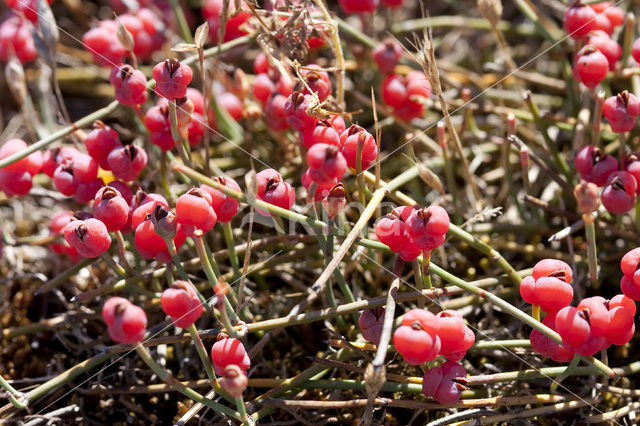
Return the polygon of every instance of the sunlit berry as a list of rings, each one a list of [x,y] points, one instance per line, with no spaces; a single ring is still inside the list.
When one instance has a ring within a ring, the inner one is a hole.
[[[606,56],[602,53],[593,45],[587,45],[577,52],[574,60],[573,71],[574,78],[589,88],[595,88],[606,76],[609,69],[609,62]]]
[[[197,320],[204,311],[203,305],[199,298],[193,285],[186,281],[176,280],[171,287],[163,291],[161,298],[161,305],[164,312],[170,316],[175,326],[182,328],[188,328]]]
[[[103,222],[109,231],[115,231],[123,229],[128,222],[129,206],[126,201],[119,192],[114,188],[109,186],[105,186],[96,193],[93,208],[93,214],[95,218]]]
[[[257,192],[256,197],[263,201],[288,210],[292,207],[295,201],[295,192],[291,185],[284,181],[279,173],[272,169],[267,169],[256,174],[257,188]],[[263,216],[272,216],[272,214],[260,209],[255,210]]]
[[[132,145],[126,145],[123,147],[112,150],[108,157],[108,164],[114,176],[125,181],[131,181],[137,178],[142,169],[146,167],[148,159],[147,153],[143,148]]]
[[[595,146],[590,145],[581,149],[576,155],[574,162],[575,168],[580,174],[582,179],[595,184],[600,187],[604,185],[611,174],[618,169],[618,161],[612,156],[607,154]]]
[[[109,80],[115,89],[115,96],[120,104],[134,107],[145,103],[147,99],[147,79],[143,72],[135,69],[131,66],[127,64],[112,68]]]
[[[379,44],[373,49],[373,58],[381,72],[384,74],[389,74],[393,72],[394,68],[402,56],[402,45],[393,38],[387,38]]]
[[[76,249],[79,255],[88,258],[93,258],[97,257],[103,253],[110,247],[111,241],[106,225],[97,219],[91,218],[86,220],[76,220],[71,222],[66,225],[63,231],[65,239],[70,246]]]
[[[630,173],[622,171],[618,171],[611,174],[602,192],[601,197],[603,206],[610,212],[614,214],[623,214],[632,209],[636,202],[637,183],[634,177]]]
[[[362,149],[362,162],[361,166],[362,170],[368,169],[378,156],[378,149],[375,140],[372,135],[363,128],[357,125],[353,125],[343,131],[340,137],[341,151],[347,161],[348,168],[356,169],[357,155],[358,149]]]
[[[184,231],[187,235],[192,236],[200,235],[207,232],[212,229],[217,220],[216,214],[211,205],[212,199],[208,191],[203,190],[199,188],[192,188],[186,193],[180,196],[176,202],[176,215],[178,223],[182,225]]]
[[[110,127],[105,125],[102,121],[98,120],[93,123],[92,129],[87,135],[85,139],[85,146],[89,155],[97,162],[102,169],[106,170],[110,170],[107,159],[112,150],[118,147],[122,146],[117,132]]]
[[[126,344],[138,344],[144,337],[147,324],[147,318],[143,309],[120,297],[112,297],[105,302],[102,309],[102,315],[105,322],[107,324],[110,337],[116,342]]]
[[[606,99],[603,106],[603,112],[604,116],[609,122],[613,131],[617,133],[621,133],[629,131],[635,126],[637,116],[640,115],[640,103],[634,94],[632,94],[627,91],[623,91],[616,96],[612,96]]]
[[[314,101],[312,96],[301,92],[293,92],[287,99],[283,106],[283,110],[289,124],[294,129],[304,131],[315,126],[317,121],[315,118],[308,114],[308,112],[313,104]]]
[[[246,375],[246,371],[250,366],[250,360],[249,356],[240,340],[220,335],[219,340],[214,343],[211,350],[211,356],[215,373],[218,375],[224,374],[224,369],[229,365],[237,365]]]
[[[192,78],[192,70],[188,65],[180,63],[176,58],[166,60],[157,64],[153,69],[153,77],[156,82],[156,89],[157,93],[171,101],[175,99],[185,97],[187,88]]]

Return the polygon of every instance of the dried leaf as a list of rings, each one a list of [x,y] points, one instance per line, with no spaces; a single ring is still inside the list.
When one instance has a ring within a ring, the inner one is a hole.
[[[246,194],[248,202],[251,206],[255,202],[257,191],[257,185],[256,174],[254,170],[250,170],[245,176]]]
[[[47,1],[45,0],[37,0],[37,6],[38,18],[40,30],[45,45],[52,55],[56,50],[59,39],[59,33],[55,18]]]
[[[127,52],[133,52],[135,43],[134,39],[131,33],[122,23],[118,18],[117,31],[117,36],[118,40],[123,47]]]
[[[177,52],[189,52],[198,49],[198,45],[194,44],[184,43],[180,43],[171,48],[172,51]]]
[[[209,25],[206,21],[196,29],[194,37],[195,44],[199,47],[197,48],[202,48],[206,42],[209,32]]]
[[[443,194],[443,186],[438,176],[432,171],[423,164],[419,162],[417,164],[419,177],[429,186],[434,189]]]

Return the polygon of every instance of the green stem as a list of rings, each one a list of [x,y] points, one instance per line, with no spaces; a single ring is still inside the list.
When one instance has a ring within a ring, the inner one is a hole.
[[[223,405],[208,399],[184,385],[171,375],[154,360],[148,350],[142,345],[136,346],[136,351],[141,358],[158,377],[173,388],[189,398],[206,406],[222,413],[234,419],[239,420],[242,418],[240,414]]]
[[[210,382],[215,388],[216,384],[219,387],[217,380],[211,361],[203,343],[194,324],[192,324],[188,329],[190,335],[205,369]]]
[[[19,409],[24,409],[28,405],[28,400],[24,401],[27,403],[20,402],[19,398],[23,399],[26,397],[23,395],[9,384],[0,373],[0,386],[7,392],[9,400],[15,407]]]
[[[423,252],[422,261],[423,268],[422,271],[422,276],[424,284],[425,285],[427,289],[431,289],[432,285],[430,276],[429,267],[431,256],[431,250]]]
[[[178,257],[177,253],[177,249],[173,240],[174,239],[164,239],[166,246],[167,244],[168,251],[172,260],[172,262],[176,268],[181,278],[186,281],[191,283],[191,282]]]
[[[178,121],[177,116],[177,107],[176,100],[172,100],[168,102],[169,108],[170,121],[172,138],[177,148],[179,154],[184,164],[191,165],[191,163],[181,139]]]
[[[204,240],[204,236],[195,236],[194,239],[196,250],[200,259],[203,268],[212,288],[215,292],[215,287],[218,283],[218,278],[214,271],[210,262],[209,256],[207,256]]]
[[[532,305],[532,316],[536,321],[540,321],[541,317],[541,312],[540,305]]]
[[[240,419],[238,420],[242,421],[243,425],[248,426],[252,426],[252,424],[249,419],[247,415],[246,409],[243,397],[241,396],[240,396],[235,398],[235,403],[237,408],[240,415]]]
[[[553,394],[556,392],[559,385],[563,380],[571,375],[574,371],[578,365],[581,358],[577,355],[575,355],[569,364],[564,371],[553,380],[550,387],[550,393]]]
[[[231,226],[229,221],[222,224],[224,236],[229,252],[229,257],[234,273],[234,281],[237,281],[241,275],[238,256],[235,250],[235,240]]]
[[[48,281],[41,287],[36,291],[36,295],[45,293],[55,288],[64,283],[69,281],[70,278],[86,267],[91,265],[96,262],[99,258],[86,258],[81,261],[71,266],[57,276]]]
[[[590,276],[593,281],[597,278],[597,253],[596,244],[595,229],[595,225],[593,217],[590,213],[586,213],[588,214],[583,214],[583,219],[585,226],[587,245],[588,263]]]
[[[170,0],[171,7],[174,13],[181,35],[186,42],[187,43],[191,44],[194,42],[191,34],[182,8],[178,0]]]
[[[116,262],[111,256],[108,252],[103,252],[100,256],[110,268],[114,270],[121,278],[125,278],[126,276],[126,272],[123,267]]]

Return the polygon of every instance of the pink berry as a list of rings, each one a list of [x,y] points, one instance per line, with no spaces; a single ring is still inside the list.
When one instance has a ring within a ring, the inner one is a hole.
[[[256,174],[257,188],[257,192],[256,197],[263,201],[288,210],[292,207],[295,201],[295,192],[288,182],[283,181],[282,176],[276,171],[272,169],[267,169]],[[259,209],[255,210],[263,216],[272,216],[272,214],[266,211]]]
[[[389,214],[381,219],[376,223],[375,230],[378,240],[389,247],[392,251],[398,253],[403,260],[408,261],[415,260],[421,254],[422,249],[416,245],[406,229],[405,219],[415,210],[411,207],[405,205],[405,208],[396,208]]]
[[[221,334],[218,341],[212,346],[211,353],[215,374],[222,375],[225,368],[229,365],[237,365],[246,375],[246,371],[250,366],[250,358],[244,346],[240,340],[234,338],[224,337]]]
[[[417,246],[426,251],[431,250],[441,245],[444,241],[444,237],[449,227],[449,218],[446,210],[439,206],[431,206],[429,207],[420,209],[413,211],[406,221],[406,230]]]
[[[616,6],[611,2],[606,1],[602,2],[594,3],[589,5],[596,13],[600,13],[604,14],[614,28],[619,26],[623,24],[625,19],[625,14],[624,10]]]
[[[35,151],[27,156],[9,165],[2,168],[2,171],[6,172],[15,171],[26,171],[29,175],[34,176],[42,170],[43,164],[43,157],[40,151]],[[14,138],[6,141],[0,148],[0,160],[4,159],[12,155],[27,149],[28,145],[21,139]]]
[[[8,62],[14,54],[20,62],[24,64],[36,58],[37,52],[29,25],[26,20],[18,16],[13,15],[0,24],[0,61]]]
[[[635,178],[629,172],[619,171],[611,174],[602,192],[601,199],[604,206],[608,211],[614,214],[623,214],[632,209],[636,202],[636,198],[637,184]]]
[[[271,78],[268,74],[264,73],[256,76],[253,83],[252,92],[253,96],[261,103],[264,105],[269,99],[272,94],[276,92],[276,84]]]
[[[283,106],[283,110],[289,124],[294,129],[304,131],[315,126],[317,121],[315,118],[308,114],[308,112],[314,101],[311,95],[306,95],[301,92],[293,92],[287,99]]]
[[[112,67],[116,64],[121,64],[126,56],[126,51],[119,42],[117,38],[117,23],[112,20],[99,21],[98,26],[93,28],[83,35],[82,41],[84,46],[92,55],[95,62],[99,65]]]
[[[462,389],[465,389],[466,377],[466,372],[463,366],[457,362],[452,361],[448,361],[439,367],[433,367],[426,371],[423,378],[422,392],[426,396],[432,397],[441,404],[453,404],[459,401]]]
[[[574,166],[580,174],[582,179],[595,184],[600,187],[604,185],[611,174],[618,169],[618,162],[614,157],[605,153],[598,148],[590,145],[583,148],[576,154]]]
[[[115,149],[108,155],[108,164],[114,176],[125,181],[131,181],[137,178],[140,172],[147,165],[148,157],[145,150],[143,148],[132,145],[125,145],[125,146]]]
[[[176,58],[168,59],[163,62],[158,63],[153,69],[153,77],[156,81],[156,89],[157,93],[171,101],[172,100],[186,96],[187,87],[192,78],[192,70],[188,65],[182,64]]]
[[[169,113],[168,106],[157,106],[159,105],[150,108],[145,115],[145,125],[150,133],[150,142],[165,151],[171,150],[175,145],[171,132]]]
[[[323,183],[331,182],[335,184],[337,181],[341,180],[346,171],[347,165],[345,158],[340,152],[338,146],[319,143],[312,146],[309,150],[306,157],[309,168],[309,176],[314,182]]]
[[[126,225],[128,221],[129,206],[126,201],[116,189],[109,186],[105,186],[96,193],[93,208],[93,214],[95,218],[103,222],[109,231],[115,231],[123,229]]]
[[[144,337],[145,331],[147,324],[147,318],[143,309],[120,297],[112,297],[106,301],[103,306],[102,313],[103,318],[108,327],[109,335],[114,341],[125,344],[138,344]]]
[[[115,89],[115,96],[120,104],[134,107],[144,104],[147,99],[147,80],[145,75],[139,70],[137,70],[130,66],[125,64],[118,67],[114,67],[111,72],[109,80]]]
[[[164,312],[171,317],[173,322],[176,327],[185,328],[189,328],[200,316],[204,312],[204,308],[193,285],[186,281],[178,280],[171,287],[163,291],[161,298],[161,305]]]
[[[85,139],[85,146],[89,155],[97,162],[102,169],[107,170],[111,170],[108,164],[107,157],[115,148],[122,146],[117,132],[110,127],[105,125],[102,121],[98,120],[94,122],[92,129],[87,135]]]
[[[622,294],[618,294],[608,301],[609,310],[619,306],[623,307],[634,317],[636,313],[636,306],[634,301],[630,298]]]
[[[301,132],[303,145],[308,149],[317,144],[321,143],[340,147],[340,135],[333,127],[324,122],[320,121],[315,127],[310,128],[303,132]]]
[[[617,42],[610,38],[608,34],[598,31],[594,34],[589,35],[588,44],[595,46],[600,52],[604,54],[608,61],[610,70],[614,70],[616,62],[622,57],[622,48]]]
[[[287,98],[281,94],[276,93],[270,97],[264,107],[265,120],[268,127],[273,131],[284,131],[289,128],[289,124],[286,112],[285,111],[285,105],[287,101]]]
[[[565,13],[563,24],[564,30],[573,38],[577,40],[582,38],[588,34],[593,28],[593,22],[596,16],[596,12],[592,8],[585,6],[578,2],[573,5],[574,6],[569,7]]]
[[[347,161],[348,168],[356,169],[357,151],[362,146],[362,170],[368,169],[378,156],[378,151],[376,143],[372,135],[363,128],[357,125],[353,125],[343,131],[340,137],[341,151]]]
[[[211,205],[212,199],[208,191],[197,188],[192,188],[186,193],[180,196],[176,203],[176,215],[178,223],[182,225],[184,231],[187,235],[192,236],[202,235],[212,229],[217,220],[216,214]]]
[[[222,223],[226,223],[230,222],[234,215],[237,213],[239,204],[237,200],[228,196],[222,192],[207,185],[202,185],[199,189],[206,191],[211,197],[211,206],[215,212],[217,217],[217,220]],[[217,182],[231,189],[240,192],[241,190],[236,181],[228,177],[219,176],[213,179],[217,181]]]
[[[65,239],[70,246],[76,249],[79,255],[88,258],[93,258],[97,257],[103,253],[110,247],[111,241],[108,231],[105,225],[99,219],[90,218],[85,221],[79,220],[73,221],[66,225],[63,231]]]
[[[32,176],[26,171],[19,170],[15,171],[5,171],[3,168],[0,172],[0,190],[4,192],[9,197],[16,196],[20,196],[28,194],[32,187]]]
[[[615,96],[613,96],[606,99],[603,106],[603,113],[609,122],[613,131],[617,133],[621,133],[629,131],[635,126],[637,116],[640,115],[640,103],[634,95],[626,91],[624,91]]]
[[[379,44],[373,49],[373,58],[381,72],[384,74],[391,74],[402,55],[403,50],[402,45],[393,38],[387,38]]]
[[[79,151],[71,147],[63,147],[51,148],[44,153],[43,158],[42,172],[51,178],[53,178],[53,175],[56,169],[61,163],[64,159],[69,158],[73,158]]]
[[[537,280],[543,277],[553,277],[570,284],[572,280],[572,270],[568,264],[558,259],[543,259],[535,264],[532,271],[532,277]]]
[[[576,54],[573,67],[573,74],[576,80],[583,83],[587,88],[595,88],[606,76],[609,69],[609,62],[606,56],[602,53],[593,45],[586,45]]]
[[[300,70],[300,74],[311,90],[312,92],[316,93],[320,101],[323,101],[331,95],[332,90],[332,86],[327,72],[322,70],[321,67],[315,64],[311,64],[306,66]],[[303,93],[308,94],[312,94],[305,88]]]

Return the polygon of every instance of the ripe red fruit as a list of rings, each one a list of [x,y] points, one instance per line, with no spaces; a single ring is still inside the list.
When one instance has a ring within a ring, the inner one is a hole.
[[[609,69],[614,71],[616,62],[622,57],[622,47],[606,33],[601,31],[596,31],[591,33],[588,39],[588,44],[595,46],[607,59],[609,63]]]
[[[139,190],[130,205],[131,219],[131,223],[134,230],[148,217],[153,211],[156,205],[161,205],[168,208],[168,202],[162,195],[153,193],[148,194],[140,190]]]
[[[614,157],[605,153],[598,148],[590,145],[581,149],[576,155],[574,162],[575,168],[580,174],[582,179],[595,184],[600,187],[604,186],[609,177],[614,171],[618,170],[618,162]]]
[[[181,64],[179,60],[174,59],[168,59],[163,62],[158,63],[153,69],[153,77],[156,81],[156,89],[157,93],[171,101],[172,100],[186,96],[187,87],[192,78],[192,69],[187,65]]]
[[[623,170],[633,175],[637,183],[640,182],[640,153],[631,153],[626,156],[624,161]],[[637,193],[640,193],[640,186],[638,184]]]
[[[379,4],[379,0],[339,0],[340,7],[346,14],[350,14],[372,12],[377,8]]]
[[[259,52],[256,56],[253,63],[253,69],[256,74],[265,74],[269,71],[270,67],[267,55],[263,52]]]
[[[391,8],[398,8],[403,5],[403,1],[405,0],[382,0],[382,2],[386,7]]]
[[[593,45],[586,45],[576,53],[573,68],[573,76],[577,81],[582,83],[589,88],[595,88],[606,76],[609,69],[609,62],[606,56],[602,53]]]
[[[456,311],[442,311],[436,315],[438,327],[438,334],[440,338],[441,344],[440,354],[445,356],[448,360],[457,360],[461,359],[466,351],[472,346],[475,341],[475,336],[472,330],[466,326],[460,314]]]
[[[568,283],[572,282],[572,270],[568,264],[558,259],[543,259],[535,264],[532,273],[532,277],[537,280],[543,277],[553,277]]]
[[[148,159],[146,152],[143,148],[132,145],[127,145],[113,150],[112,150],[108,157],[108,164],[114,176],[125,181],[131,181],[137,178],[141,170],[144,169],[147,163]]]
[[[161,305],[164,312],[170,316],[175,326],[185,329],[191,326],[200,316],[204,312],[204,308],[193,285],[186,281],[178,280],[171,287],[163,291],[161,298]]]
[[[171,150],[175,145],[171,132],[171,129],[168,106],[159,106],[157,105],[150,108],[145,115],[145,125],[150,132],[149,141],[165,151]]]
[[[144,337],[145,331],[147,324],[147,318],[143,309],[120,297],[112,297],[105,302],[102,309],[102,315],[104,320],[108,327],[109,335],[114,341],[125,344],[138,344]]]
[[[32,177],[27,171],[8,171],[0,170],[0,190],[4,192],[9,197],[16,196],[20,196],[28,194],[32,187]]]
[[[374,162],[378,155],[378,149],[375,141],[372,135],[363,128],[358,125],[352,125],[341,133],[340,139],[341,147],[341,151],[347,161],[348,168],[356,169],[356,163],[358,147],[362,146],[362,170],[366,170]]]
[[[85,139],[85,146],[89,155],[97,162],[102,169],[106,170],[110,170],[107,159],[108,155],[116,148],[122,146],[117,132],[110,127],[105,125],[102,121],[98,120],[93,123],[92,129],[87,135]]]
[[[560,335],[565,343],[575,347],[580,346],[586,342],[591,335],[589,322],[586,315],[581,311],[571,306],[566,306],[558,311],[555,322],[557,331]]]
[[[239,204],[237,200],[226,195],[222,192],[207,185],[202,185],[200,189],[207,192],[211,197],[211,206],[215,212],[218,221],[222,223],[229,223],[231,220],[238,210]],[[241,190],[236,181],[228,177],[219,176],[213,179],[221,184],[226,186],[229,188],[240,192]]]
[[[19,16],[24,15],[24,17],[30,21],[35,24],[38,22],[37,5],[37,0],[6,0],[6,5],[11,9]],[[47,3],[50,4],[53,0],[47,0]]]
[[[609,327],[605,335],[606,339],[612,344],[621,345],[625,343],[629,340],[629,330],[631,330],[634,325],[634,315],[623,306],[617,306],[610,309],[608,312],[610,319]]]
[[[211,354],[214,370],[217,375],[222,375],[225,368],[229,365],[237,365],[246,375],[246,371],[250,366],[250,358],[244,346],[240,340],[234,338],[230,338],[223,335],[219,335],[219,339],[212,347]]]
[[[265,120],[268,127],[273,131],[284,131],[288,129],[289,125],[286,113],[284,108],[287,101],[286,97],[277,93],[270,97],[264,107]]]
[[[454,361],[447,361],[439,367],[433,367],[426,371],[423,378],[422,391],[425,396],[431,397],[441,404],[454,404],[460,399],[461,391],[467,388],[463,385],[466,383],[466,371],[462,365]]]
[[[31,34],[29,25],[26,20],[18,16],[12,16],[0,24],[0,61],[8,62],[14,54],[21,63],[25,64],[37,57],[37,51]]]
[[[164,262],[171,262],[171,258],[168,251],[166,244],[162,238],[156,233],[154,225],[149,217],[135,228],[135,233],[134,240],[136,248],[142,257],[149,259],[155,258],[159,261]],[[173,240],[176,247],[180,247],[186,240],[186,235],[179,224],[176,228],[176,233]]]
[[[340,135],[334,128],[325,122],[321,121],[314,127],[310,128],[305,131],[300,133],[303,144],[307,149],[309,149],[316,144],[321,143],[340,147]]]
[[[228,14],[229,18],[226,22],[223,39],[224,43],[247,34],[247,30],[242,28],[246,25],[251,14],[244,5],[238,11],[235,7],[235,3],[231,2],[228,7]],[[221,23],[220,16],[222,16],[224,3],[223,0],[204,0],[202,7],[202,14],[207,20],[210,26],[209,35],[214,43],[218,43],[218,36]]]
[[[144,104],[147,99],[147,79],[143,72],[135,69],[131,66],[126,64],[112,68],[109,80],[115,89],[115,96],[120,104],[135,107]]]
[[[430,206],[430,207],[414,210],[406,221],[406,231],[411,237],[414,243],[423,250],[428,251],[440,246],[444,241],[446,233],[449,227],[449,218],[446,210],[439,206]]]
[[[579,2],[577,2],[570,6],[565,13],[563,24],[564,30],[574,39],[578,40],[584,37],[593,29],[596,12],[588,6],[583,5]]]
[[[637,116],[640,115],[640,103],[634,94],[632,94],[625,90],[616,96],[613,96],[606,99],[603,106],[603,113],[605,117],[610,123],[612,131],[619,133],[630,131],[635,125]]]
[[[640,283],[636,283],[633,278],[629,278],[628,276],[623,276],[620,283],[621,289],[625,296],[635,301],[640,301]]]
[[[402,56],[402,45],[393,38],[387,38],[379,44],[373,49],[373,58],[381,72],[384,74],[389,74],[393,72],[394,68]]]
[[[331,95],[332,89],[331,81],[327,72],[321,69],[321,67],[315,64],[312,64],[300,69],[300,74],[311,90],[312,92],[316,93],[320,101],[323,101]],[[310,94],[305,85],[303,92],[305,94]]]
[[[603,206],[610,212],[614,214],[623,214],[632,209],[636,202],[636,198],[637,184],[635,178],[630,173],[623,171],[618,171],[611,174],[602,192],[601,197]]]
[[[256,174],[257,188],[257,192],[256,197],[263,201],[288,210],[292,207],[295,201],[295,192],[291,185],[284,181],[279,173],[272,169],[266,169]],[[257,212],[264,216],[274,216],[270,213],[256,208]]]
[[[625,14],[624,10],[619,7],[615,6],[612,2],[604,1],[606,2],[600,2],[588,5],[596,12],[603,14],[614,28],[623,24],[625,19]]]
[[[565,343],[559,344],[535,329],[530,332],[530,339],[533,350],[541,355],[562,363],[571,361],[574,356],[574,349]],[[555,322],[557,313],[553,312],[546,315],[543,320],[542,323],[555,331],[556,327]]]
[[[362,311],[358,321],[358,325],[362,332],[363,337],[367,340],[379,346],[383,326],[385,309],[381,307],[379,308],[371,309]]]
[[[99,21],[98,26],[93,28],[83,35],[82,41],[84,46],[92,55],[94,60],[98,65],[112,67],[115,65],[123,63],[126,55],[126,51],[117,39],[117,23],[112,20],[107,20],[103,21]]]
[[[70,246],[76,249],[79,255],[88,258],[94,258],[100,255],[110,247],[111,241],[107,228],[100,220],[93,218],[85,220],[75,220],[67,224],[63,231],[65,239]]]
[[[206,191],[199,188],[192,188],[186,193],[180,196],[176,203],[176,215],[178,223],[182,225],[183,231],[188,235],[192,237],[202,233],[205,233],[212,229],[217,220],[216,214],[211,205],[212,201],[211,195]]]
[[[50,235],[62,235],[65,226],[74,219],[73,211],[63,210],[53,215],[51,218],[49,227]],[[48,246],[54,253],[61,254],[66,254],[74,257],[78,252],[65,241],[58,243],[53,243]]]
[[[291,94],[286,100],[283,107],[283,110],[289,124],[294,129],[304,131],[315,126],[317,121],[314,117],[310,116],[307,112],[314,103],[313,96],[296,91]]]
[[[573,297],[573,291],[570,284],[572,277],[572,272],[569,266],[564,262],[554,259],[544,259],[536,264],[533,269],[533,275],[530,277],[525,277],[520,285],[520,294],[525,301],[533,305],[540,305],[541,309],[546,312],[554,312],[568,305],[571,301]]]
[[[630,298],[622,294],[618,294],[612,298],[608,302],[608,307],[610,310],[614,308],[619,306],[623,307],[634,317],[636,313],[636,306],[634,301]]]
[[[426,112],[426,106],[424,101],[431,96],[432,89],[428,81],[423,73],[416,71],[412,71],[405,76],[393,74],[388,76],[382,83],[382,96],[385,103],[394,109],[394,114],[403,121],[408,121],[421,116]]]
[[[306,159],[309,166],[309,178],[318,183],[326,183],[330,182],[334,184],[341,180],[346,171],[347,165],[346,160],[335,145],[331,145],[320,143],[311,147],[307,153]]]
[[[129,206],[126,201],[119,192],[114,188],[109,186],[105,186],[98,191],[95,196],[93,208],[93,214],[95,218],[103,222],[109,231],[115,231],[123,229],[128,222]]]
[[[40,172],[43,166],[43,157],[40,151],[36,151],[23,158],[2,168],[2,171],[6,172],[13,171],[26,171],[29,175],[33,176]],[[29,146],[21,139],[14,138],[6,141],[0,148],[0,160],[1,160],[26,149]]]
[[[398,253],[401,258],[406,261],[411,261],[416,259],[422,251],[414,242],[412,238],[407,232],[405,221],[415,209],[409,206],[403,206],[395,209],[388,215],[382,218],[376,223],[375,230],[378,240],[389,247],[393,252]]]
[[[322,183],[316,183],[316,187],[314,195],[314,201],[316,202],[322,200],[329,195],[329,191],[338,183],[337,179],[333,179]],[[311,184],[315,182],[310,178],[310,169],[307,169],[303,174],[301,178],[301,182],[304,188],[309,191]]]
[[[403,319],[401,326],[396,329],[393,336],[393,343],[397,350],[402,355],[406,362],[412,365],[418,365],[434,359],[440,351],[440,339],[438,335],[438,325],[434,315],[430,312],[423,309],[414,309],[406,314]]]
[[[276,84],[268,74],[263,73],[257,75],[253,81],[252,92],[253,96],[261,103],[264,105],[269,99],[272,94],[276,92]]]

